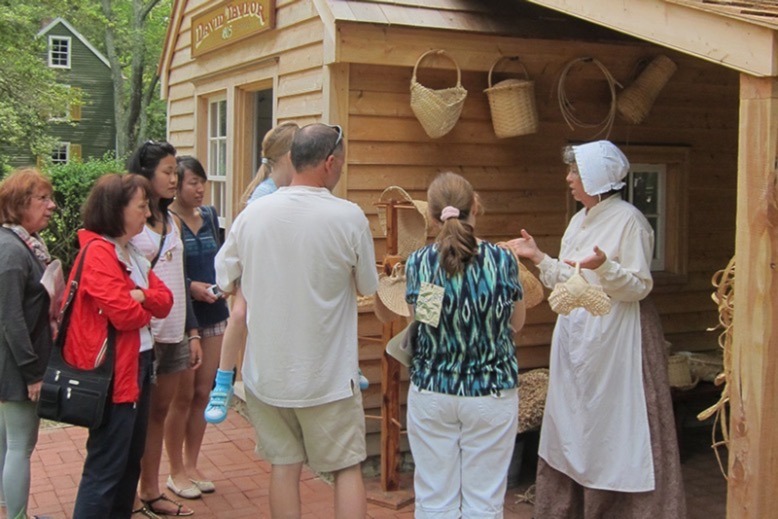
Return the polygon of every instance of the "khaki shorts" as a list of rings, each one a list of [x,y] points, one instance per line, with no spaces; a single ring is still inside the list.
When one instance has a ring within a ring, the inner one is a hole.
[[[335,472],[356,465],[366,459],[365,420],[361,392],[357,391],[352,397],[317,406],[305,408],[282,408],[269,405],[259,400],[247,389],[246,394],[248,415],[257,434],[257,453],[273,465],[283,465],[301,463],[307,463],[310,468],[319,472]]]
[[[154,341],[154,374],[161,375],[171,374],[186,370],[190,367],[190,353],[189,342],[186,336],[180,343],[162,343]]]

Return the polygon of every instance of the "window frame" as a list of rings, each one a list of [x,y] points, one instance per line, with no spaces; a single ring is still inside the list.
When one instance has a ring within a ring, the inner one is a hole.
[[[54,165],[63,164],[67,164],[70,160],[70,154],[71,142],[59,142],[54,150],[52,150],[51,157],[51,163]],[[55,159],[54,154],[57,153],[58,155],[64,146],[64,153],[65,157],[64,161],[58,160],[60,159]]]
[[[231,209],[231,198],[228,192],[227,160],[228,127],[228,108],[226,95],[212,97],[207,100],[207,109],[206,120],[207,128],[206,135],[207,157],[207,176],[210,186],[209,192],[211,204],[215,206],[219,215],[219,224],[223,227],[226,223],[226,215]],[[214,109],[215,107],[217,120],[214,122]],[[219,120],[221,115],[225,120]],[[224,134],[220,134],[223,128]]]
[[[48,65],[50,68],[65,69],[71,69],[72,59],[72,38],[68,36],[53,35],[49,35],[48,40]],[[63,41],[67,41],[66,65],[58,64],[53,63],[53,52],[54,54],[53,44],[55,40]]]

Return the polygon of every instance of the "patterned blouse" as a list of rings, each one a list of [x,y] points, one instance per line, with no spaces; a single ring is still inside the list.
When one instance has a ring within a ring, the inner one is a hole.
[[[429,245],[412,253],[406,263],[407,288],[406,302],[416,305],[422,281],[445,287],[439,324],[437,328],[421,323],[410,369],[412,381],[418,388],[440,393],[462,396],[485,396],[497,393],[502,389],[516,388],[518,381],[518,367],[510,322],[515,301],[522,299],[522,288],[519,281],[517,262],[510,252],[487,242],[481,242],[478,247],[479,253],[467,264],[463,273],[450,278],[439,264],[437,245]]]

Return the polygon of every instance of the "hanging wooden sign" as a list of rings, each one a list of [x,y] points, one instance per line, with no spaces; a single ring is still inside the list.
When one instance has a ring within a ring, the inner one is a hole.
[[[275,0],[229,0],[192,18],[192,40],[191,54],[193,58],[210,51],[273,28],[275,23]]]

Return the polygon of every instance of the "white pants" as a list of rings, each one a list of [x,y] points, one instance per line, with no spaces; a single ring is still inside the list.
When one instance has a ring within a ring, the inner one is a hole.
[[[507,483],[507,473],[516,440],[518,420],[518,393],[516,389],[503,390],[501,396],[469,397],[455,396],[421,390],[412,384],[408,395],[407,414],[408,437],[415,464],[414,486],[415,494],[415,518],[443,519],[464,517],[468,519],[495,518],[503,518],[503,506]]]

